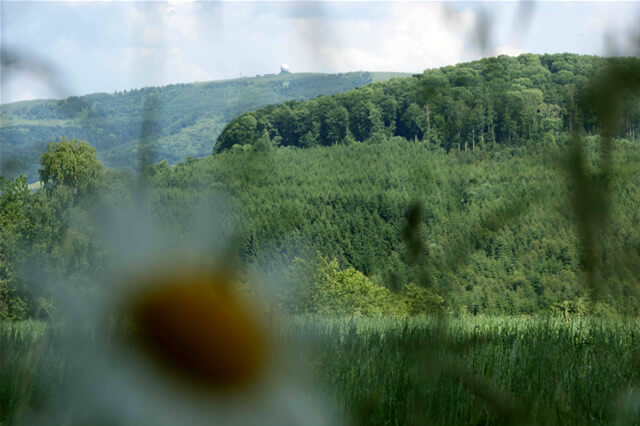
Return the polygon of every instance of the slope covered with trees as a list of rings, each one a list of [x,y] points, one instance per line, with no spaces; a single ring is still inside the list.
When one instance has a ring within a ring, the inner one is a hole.
[[[353,267],[381,286],[399,289],[411,283],[428,284],[451,309],[490,313],[518,313],[543,311],[563,302],[575,304],[589,295],[585,287],[585,255],[571,197],[573,188],[563,161],[571,145],[567,137],[560,137],[560,147],[499,147],[473,152],[445,151],[432,145],[393,137],[375,145],[356,143],[346,146],[247,152],[233,150],[194,163],[159,169],[154,179],[155,212],[175,224],[185,217],[184,206],[196,204],[212,187],[224,192],[232,201],[242,235],[241,256],[253,263],[267,260],[284,265],[296,256],[311,258],[316,254],[337,259],[343,268]],[[606,289],[604,300],[624,311],[638,304],[635,271],[640,265],[640,217],[636,208],[640,200],[640,161],[636,142],[619,141],[611,190],[611,223],[598,249],[607,253],[601,286]],[[417,202],[423,206],[418,226],[414,231],[426,249],[415,259],[405,233],[411,214],[411,205]],[[598,164],[598,139],[589,140],[587,163]],[[424,283],[425,266],[432,282]]]
[[[429,141],[446,149],[471,150],[486,144],[519,145],[532,141],[552,141],[561,132],[570,132],[587,84],[599,76],[612,60],[599,57],[568,54],[544,55],[524,54],[518,57],[504,56],[430,70],[410,78],[377,83],[356,90],[303,102],[290,102],[243,114],[227,125],[218,138],[215,150],[219,152],[237,145],[271,143],[275,145],[304,147],[350,143],[354,141],[377,142],[383,136],[401,136],[407,139]],[[628,101],[621,112],[622,122],[618,136],[633,138],[640,133],[640,104]],[[598,131],[595,111],[586,111],[580,123],[590,134]],[[639,69],[640,59],[625,58],[617,60],[617,65],[631,73]]]
[[[443,307],[455,312],[500,313],[527,313],[596,308],[586,302],[591,294],[585,286],[587,257],[572,196],[576,191],[564,162],[573,147],[568,137],[560,137],[557,146],[490,147],[473,152],[447,151],[431,144],[392,137],[379,144],[356,143],[332,147],[233,150],[200,160],[190,160],[171,167],[165,161],[147,169],[148,197],[138,214],[159,227],[172,244],[201,244],[197,223],[204,222],[206,232],[217,232],[215,240],[229,243],[248,268],[258,267],[265,281],[271,276],[282,286],[273,297],[287,310],[341,313],[424,313]],[[38,276],[53,277],[78,288],[104,283],[115,265],[108,266],[109,255],[96,236],[109,231],[112,218],[124,217],[134,204],[135,181],[129,173],[106,170],[97,175],[85,173],[81,187],[96,187],[94,193],[74,192],[75,182],[47,186],[44,191],[29,192],[23,179],[0,181],[1,230],[0,259],[0,316],[17,317],[47,313],[53,289],[37,284]],[[598,238],[597,252],[604,254],[599,269],[600,309],[636,312],[640,301],[638,278],[640,271],[640,185],[640,160],[636,141],[617,140],[610,183],[609,221],[605,231]],[[589,138],[584,161],[591,168],[599,164],[599,137]],[[37,264],[43,275],[29,276],[23,269]],[[407,239],[407,230],[415,215],[417,224]],[[416,217],[411,206],[417,203],[423,209]],[[421,244],[424,249],[416,255],[413,244]]]
[[[209,154],[216,138],[226,123],[242,112],[293,99],[300,100],[346,91],[372,82],[404,75],[399,73],[382,73],[355,72],[342,74],[289,73],[211,82],[154,87],[108,94],[101,93],[61,100],[42,100],[0,105],[0,156],[4,175],[22,173],[32,180],[37,178],[38,161],[47,144],[64,136],[85,140],[95,147],[101,160],[109,167],[137,167],[139,146],[152,153],[150,162],[168,160],[171,164],[189,157],[201,157]]]
[[[37,265],[42,275],[80,288],[101,285],[118,264],[109,264],[110,254],[95,235],[111,231],[111,222],[138,209],[131,219],[136,227],[155,223],[170,247],[201,247],[203,236],[215,232],[215,240],[267,279],[281,284],[276,301],[288,310],[339,313],[423,313],[444,308],[455,312],[528,313],[553,310],[639,313],[640,246],[638,125],[639,59],[606,60],[572,55],[524,55],[517,58],[500,57],[426,72],[420,76],[374,84],[346,93],[261,109],[236,118],[220,136],[218,153],[202,160],[190,159],[172,167],[167,160],[143,168],[139,177],[125,171],[103,170],[89,145],[69,140],[48,148],[41,160],[44,190],[31,193],[24,178],[0,179],[0,316],[11,319],[50,311],[51,289],[37,285],[38,277],[23,273]],[[498,67],[493,77],[486,71]]]

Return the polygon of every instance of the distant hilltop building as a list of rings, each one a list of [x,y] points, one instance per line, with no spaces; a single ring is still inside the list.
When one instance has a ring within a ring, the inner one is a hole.
[[[282,64],[280,67],[280,72],[281,74],[285,73],[289,73],[291,72],[288,65],[286,64]]]

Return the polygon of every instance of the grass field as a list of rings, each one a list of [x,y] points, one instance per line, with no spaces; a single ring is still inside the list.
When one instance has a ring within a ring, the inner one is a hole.
[[[332,319],[309,316],[278,322],[276,334],[291,356],[288,375],[297,376],[306,370],[315,389],[326,394],[342,420],[348,424],[398,425],[437,424],[441,425],[528,424],[552,425],[613,424],[637,424],[639,420],[640,394],[637,388],[640,370],[640,324],[636,319],[562,318],[557,317],[412,319],[373,318]],[[101,413],[76,412],[70,404],[79,372],[95,369],[88,357],[69,356],[93,346],[109,351],[109,340],[97,333],[87,331],[81,343],[64,335],[62,329],[35,322],[0,325],[0,425],[32,423],[34,418],[42,424],[115,424]]]

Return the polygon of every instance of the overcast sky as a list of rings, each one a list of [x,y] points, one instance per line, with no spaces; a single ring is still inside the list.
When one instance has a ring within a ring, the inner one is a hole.
[[[640,2],[606,2],[467,3],[457,2],[205,2],[174,1],[164,2],[96,2],[76,1],[20,2],[2,0],[0,6],[3,58],[1,102],[104,92],[182,82],[205,81],[279,72],[280,64],[287,63],[292,71],[343,72],[358,70],[420,72],[427,68],[453,64],[495,54],[544,53],[569,52],[588,54],[629,53],[629,38],[640,22]]]

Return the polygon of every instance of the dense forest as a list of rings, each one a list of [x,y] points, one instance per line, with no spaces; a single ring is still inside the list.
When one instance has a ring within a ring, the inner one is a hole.
[[[242,234],[241,256],[252,262],[268,259],[281,267],[296,256],[312,258],[314,252],[360,271],[378,285],[397,290],[411,283],[421,283],[421,269],[413,268],[407,240],[402,238],[412,203],[422,204],[422,225],[417,231],[427,248],[417,263],[430,268],[433,289],[453,309],[489,313],[519,313],[546,310],[556,303],[587,297],[584,287],[583,255],[573,214],[565,169],[549,157],[560,159],[567,141],[543,151],[532,147],[485,150],[481,153],[447,152],[426,144],[391,138],[378,145],[355,144],[342,147],[320,147],[309,150],[278,150],[268,153],[230,153],[175,168],[160,167],[154,179],[154,211],[170,222],[183,223],[186,205],[195,205],[207,188],[217,188],[227,194],[236,208]],[[619,141],[615,184],[611,186],[613,227],[603,241],[607,251],[607,301],[623,309],[637,305],[630,266],[640,264],[637,204],[640,200],[640,161],[636,143]],[[597,163],[597,140],[590,140],[589,162]],[[629,298],[620,303],[622,293]]]
[[[247,274],[256,274],[273,303],[290,312],[419,314],[438,312],[504,314],[545,312],[638,313],[640,264],[638,116],[638,60],[566,55],[523,55],[517,58],[499,57],[441,69],[304,102],[290,102],[239,115],[221,133],[213,155],[201,160],[190,158],[172,167],[166,160],[134,172],[104,168],[91,144],[68,138],[41,151],[39,176],[45,187],[32,193],[24,176],[1,178],[0,188],[0,316],[8,318],[55,317],[56,299],[62,290],[82,294],[107,285],[129,260],[127,252],[138,246],[146,257],[159,248],[186,253],[215,247],[241,261]],[[129,242],[110,245],[116,235]]]
[[[110,94],[102,93],[56,100],[43,100],[19,102],[0,106],[0,157],[4,176],[22,173],[31,181],[37,179],[38,161],[47,144],[64,136],[90,141],[97,150],[99,157],[107,166],[118,168],[126,167],[135,168],[138,163],[138,149],[142,146],[151,153],[150,162],[168,160],[171,164],[189,157],[202,157],[209,154],[216,138],[226,123],[243,112],[293,99],[302,100],[349,90],[373,82],[404,75],[400,73],[353,72],[341,74],[287,73],[229,80],[136,89]]]
[[[559,132],[571,132],[585,87],[611,66],[611,60],[599,57],[568,54],[541,55],[524,54],[517,57],[501,56],[427,71],[414,77],[372,84],[360,89],[303,102],[292,101],[243,114],[231,122],[220,135],[215,148],[216,152],[247,144],[272,143],[278,146],[306,147],[349,143],[353,141],[378,141],[384,136],[399,136],[412,140],[425,140],[447,149],[469,150],[492,143],[515,146],[531,141],[539,142],[552,141]],[[622,120],[618,135],[634,139],[640,132],[640,105],[636,102],[626,102],[621,112]],[[594,111],[583,111],[581,126],[589,133],[596,133],[600,128]],[[631,73],[638,69],[638,59],[619,59],[617,65]],[[630,99],[634,94],[630,91],[627,95]]]
[[[198,224],[204,220],[206,232],[225,242],[235,241],[234,249],[244,263],[260,269],[266,282],[270,274],[288,280],[273,296],[281,306],[294,311],[332,311],[346,313],[359,303],[361,312],[423,312],[437,305],[456,312],[497,313],[534,313],[554,309],[585,310],[589,294],[584,287],[584,254],[571,205],[570,186],[561,161],[570,145],[567,137],[560,137],[560,144],[541,150],[535,147],[500,147],[473,152],[445,151],[432,145],[394,137],[373,145],[357,143],[346,146],[228,152],[200,160],[192,160],[173,167],[161,162],[148,170],[150,191],[141,215],[161,228],[173,247],[201,244]],[[75,180],[48,180],[45,191],[29,192],[24,179],[2,181],[2,245],[0,249],[3,316],[47,315],[53,289],[36,284],[42,276],[57,277],[68,286],[93,286],[114,272],[100,234],[115,232],[114,217],[129,221],[127,213],[135,204],[135,178],[130,173],[96,169],[81,179],[93,181],[94,191],[87,186],[78,187]],[[640,160],[636,142],[619,140],[616,156],[616,170],[612,193],[612,224],[602,243],[606,249],[606,290],[597,309],[629,311],[639,306],[635,286],[640,260],[639,205],[640,199]],[[407,295],[416,295],[416,284],[423,285],[423,269],[415,267],[403,235],[412,202],[424,206],[419,234],[427,249],[417,263],[428,267],[432,279],[427,292],[418,293],[424,306],[412,307]],[[336,294],[315,295],[315,304],[295,296],[315,289],[299,289],[300,283],[317,284],[318,280],[352,287],[350,291],[370,298],[351,302],[346,306],[334,306]],[[589,140],[588,163],[597,164],[598,138]]]

